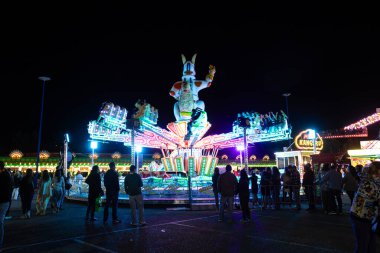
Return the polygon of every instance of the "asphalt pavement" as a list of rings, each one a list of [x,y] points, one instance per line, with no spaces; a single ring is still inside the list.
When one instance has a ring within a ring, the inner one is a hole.
[[[244,224],[240,222],[241,216],[240,210],[234,210],[232,218],[219,223],[217,211],[196,211],[168,209],[162,207],[145,209],[145,214],[147,226],[134,228],[129,225],[130,219],[130,209],[126,207],[119,207],[118,215],[122,222],[115,225],[110,222],[104,226],[102,221],[103,209],[96,213],[97,221],[93,222],[86,222],[84,218],[86,209],[85,204],[66,202],[62,211],[54,215],[49,208],[46,216],[37,216],[33,215],[31,219],[24,219],[16,218],[21,215],[19,201],[13,201],[11,211],[12,219],[5,221],[5,235],[3,252],[117,252],[210,252],[263,252],[267,253],[278,252],[306,252],[310,253],[319,252],[353,252],[354,246],[354,239],[349,217],[347,213],[340,215],[327,215],[319,210],[311,213],[305,210],[306,206],[300,211],[285,207],[281,210],[266,210],[256,209],[252,210],[252,222]],[[380,237],[376,243],[380,251]]]

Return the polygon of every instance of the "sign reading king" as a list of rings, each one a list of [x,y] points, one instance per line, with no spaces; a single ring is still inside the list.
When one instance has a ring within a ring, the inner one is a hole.
[[[306,129],[308,130],[301,131],[295,138],[295,145],[298,149],[303,150],[313,150],[314,146],[314,140],[311,135],[312,135],[313,131],[312,129]],[[316,150],[319,151],[323,149],[323,141],[319,134],[315,132],[315,136]]]

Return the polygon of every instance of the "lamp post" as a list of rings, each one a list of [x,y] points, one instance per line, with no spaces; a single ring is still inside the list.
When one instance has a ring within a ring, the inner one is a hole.
[[[137,154],[136,159],[136,163],[137,171],[138,173],[139,160],[139,156],[142,151],[142,147],[138,145],[135,147],[135,151]]]
[[[92,151],[92,165],[91,167],[95,166],[94,165],[94,150],[97,149],[98,143],[95,141],[91,141],[91,144],[90,144]]]
[[[284,93],[281,95],[285,97],[286,107],[286,111],[287,117],[288,129],[290,126],[290,120],[288,106],[288,97],[292,94],[290,93]],[[290,139],[288,140],[289,146],[291,145],[291,141]]]
[[[40,156],[40,151],[41,139],[42,129],[43,115],[44,103],[45,89],[45,85],[46,81],[50,81],[51,79],[50,77],[42,76],[37,78],[42,81],[43,81],[42,90],[41,104],[40,115],[39,129],[38,142],[37,150],[36,165],[36,175],[38,175],[38,171]]]
[[[313,154],[316,154],[316,135],[315,130],[311,129],[310,131],[309,129],[308,137],[309,139],[313,139]]]
[[[244,150],[244,146],[240,145],[236,147],[237,149],[240,153],[240,157],[241,169],[243,168],[242,157],[242,151]]]

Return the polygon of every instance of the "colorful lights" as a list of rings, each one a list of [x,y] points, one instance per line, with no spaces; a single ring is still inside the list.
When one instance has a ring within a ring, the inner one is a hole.
[[[380,121],[380,112],[378,112],[360,120],[359,121],[345,127],[344,126],[344,130],[351,130],[363,128]]]
[[[114,152],[116,153],[113,153],[111,157],[114,159],[120,159],[121,158],[121,154],[118,152]]]
[[[313,150],[314,146],[314,138],[309,138],[312,137],[317,137],[315,138],[316,150],[318,150],[319,151],[323,149],[323,141],[319,134],[314,132],[316,135],[316,136],[310,135],[310,133],[315,130],[310,129],[306,129],[308,130],[301,131],[295,138],[294,142],[296,147],[301,150]]]
[[[23,153],[19,150],[13,150],[9,155],[11,158],[16,160],[17,159],[21,159],[23,157]]]
[[[41,160],[46,160],[50,157],[50,153],[48,151],[42,150],[44,151],[41,151],[39,156]]]

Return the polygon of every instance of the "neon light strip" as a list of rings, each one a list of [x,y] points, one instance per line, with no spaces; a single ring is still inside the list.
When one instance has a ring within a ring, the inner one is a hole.
[[[348,150],[348,154],[351,156],[379,156],[380,158],[380,149],[364,149],[362,150]]]
[[[380,121],[380,113],[375,113],[367,117],[362,119],[359,121],[352,124],[348,126],[344,127],[344,130],[350,130],[363,128],[367,126],[375,123]]]

